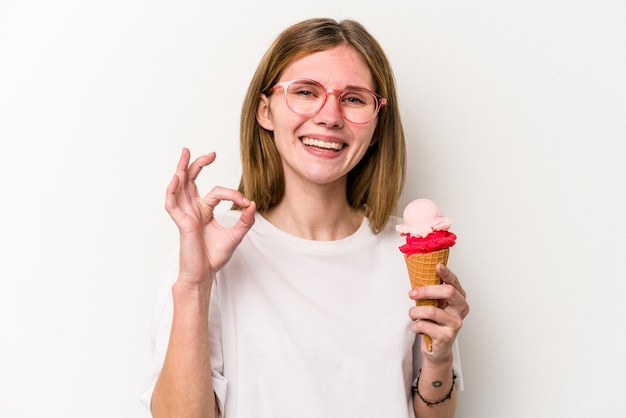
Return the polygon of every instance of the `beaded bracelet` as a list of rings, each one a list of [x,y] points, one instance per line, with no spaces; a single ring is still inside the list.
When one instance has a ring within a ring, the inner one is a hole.
[[[417,380],[414,386],[412,386],[412,391],[419,396],[419,397],[427,406],[431,407],[435,405],[439,404],[447,400],[451,399],[457,376],[452,369],[452,385],[449,392],[445,397],[438,401],[432,402],[426,400],[420,393],[418,388],[420,375],[421,375],[421,369],[420,369],[417,376]]]

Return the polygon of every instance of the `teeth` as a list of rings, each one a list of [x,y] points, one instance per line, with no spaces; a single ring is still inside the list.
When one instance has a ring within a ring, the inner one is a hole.
[[[342,143],[334,142],[327,142],[316,139],[310,138],[305,138],[307,137],[303,138],[303,143],[307,146],[312,146],[320,148],[336,150],[337,151],[341,150],[343,148],[343,144]]]

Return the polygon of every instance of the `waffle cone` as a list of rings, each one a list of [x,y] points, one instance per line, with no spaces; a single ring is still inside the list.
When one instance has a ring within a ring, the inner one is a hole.
[[[449,252],[449,248],[428,253],[424,254],[414,254],[407,256],[405,254],[405,260],[412,288],[428,285],[436,285],[441,284],[441,280],[434,269],[438,263],[447,264]],[[439,306],[439,300],[417,300],[415,306]],[[432,351],[432,338],[424,333],[423,338],[428,351]]]

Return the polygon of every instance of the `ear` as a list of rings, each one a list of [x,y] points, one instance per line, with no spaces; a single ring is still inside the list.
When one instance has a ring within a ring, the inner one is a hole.
[[[257,108],[256,119],[260,126],[269,131],[273,131],[273,126],[269,104],[269,98],[264,94],[260,94]]]

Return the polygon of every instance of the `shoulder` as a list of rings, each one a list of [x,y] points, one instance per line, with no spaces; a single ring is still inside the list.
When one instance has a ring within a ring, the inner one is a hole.
[[[396,225],[401,224],[401,219],[395,216],[391,216],[387,222],[384,229],[377,234],[375,234],[376,240],[387,243],[402,243],[404,239],[396,229]]]

